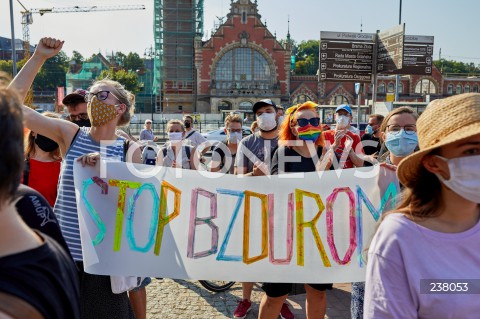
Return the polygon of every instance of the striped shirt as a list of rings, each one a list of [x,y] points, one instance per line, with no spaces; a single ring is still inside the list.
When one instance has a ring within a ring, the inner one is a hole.
[[[105,150],[100,150],[100,143],[93,140],[90,134],[90,127],[80,127],[78,133],[67,152],[62,164],[60,175],[57,200],[54,207],[54,212],[57,218],[63,235],[71,253],[75,261],[83,261],[82,253],[76,200],[73,173],[73,165],[75,160],[82,155],[94,152],[100,152],[103,158],[105,154]],[[116,157],[123,162],[124,150],[124,139],[119,137],[116,142],[106,148],[106,157]]]

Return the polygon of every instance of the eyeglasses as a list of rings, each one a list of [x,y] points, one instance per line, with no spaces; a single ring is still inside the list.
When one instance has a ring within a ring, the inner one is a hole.
[[[241,129],[227,129],[228,132],[233,133],[231,132],[236,133],[241,133],[244,131]]]
[[[308,119],[301,118],[297,119],[297,123],[300,127],[304,127],[308,125],[309,123],[313,126],[319,126],[320,122],[320,118],[319,117],[316,117]]]
[[[396,135],[400,133],[401,129],[404,129],[405,133],[411,135],[416,133],[416,125],[408,125],[404,126],[394,125],[389,125],[388,124],[387,129],[388,132],[394,134],[392,135]]]
[[[72,121],[83,120],[88,120],[89,118],[87,113],[81,113],[76,115],[70,114],[64,118],[68,121]]]
[[[90,102],[92,100],[93,96],[96,96],[98,100],[102,101],[107,99],[110,93],[111,94],[119,101],[121,100],[110,91],[106,91],[106,90],[104,91],[98,91],[97,93],[87,92],[87,94],[85,96],[85,100],[86,102]]]

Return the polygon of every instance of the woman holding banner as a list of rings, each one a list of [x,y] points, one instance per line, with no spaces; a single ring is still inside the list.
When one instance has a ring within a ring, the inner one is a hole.
[[[397,166],[403,159],[414,152],[418,147],[418,141],[416,129],[416,125],[418,114],[410,107],[404,106],[392,110],[385,118],[380,128],[381,133],[380,137],[384,143],[382,148],[387,150],[378,158],[379,164],[392,170],[396,170]],[[351,301],[351,319],[363,319],[364,293],[365,286],[364,282],[352,282]]]
[[[399,180],[405,187],[402,201],[395,211],[385,215],[370,246],[368,257],[365,295],[364,318],[477,318],[480,311],[480,305],[478,301],[480,253],[478,245],[480,237],[480,93],[467,93],[431,102],[417,122],[418,137],[420,149],[402,160],[397,169]]]
[[[134,316],[130,302],[126,293],[114,294],[111,287],[110,277],[88,274],[83,271],[83,260],[76,199],[73,178],[73,166],[78,157],[82,164],[94,165],[99,160],[99,152],[110,157],[125,159],[125,149],[128,144],[124,139],[116,135],[116,128],[128,123],[133,112],[135,97],[117,82],[108,80],[100,80],[93,85],[86,97],[88,104],[88,114],[93,126],[79,128],[76,124],[59,119],[46,117],[25,106],[23,108],[25,124],[28,128],[56,142],[64,159],[61,169],[58,190],[58,195],[54,210],[71,254],[75,261],[79,270],[81,286],[81,318],[133,318]],[[26,94],[40,68],[48,58],[55,56],[62,49],[63,41],[51,38],[42,38],[39,43],[33,55],[28,61],[12,82],[10,86],[17,89],[24,99]],[[140,149],[132,147],[131,152],[133,161],[140,162]],[[144,307],[146,313],[146,303]]]
[[[271,175],[287,173],[309,172],[329,169],[332,164],[331,160],[333,153],[329,152],[323,147],[324,143],[319,115],[316,109],[317,105],[311,101],[306,103],[294,106],[287,109],[284,121],[281,124],[279,134],[279,146],[274,155],[272,161]],[[289,293],[292,289],[292,283],[263,283],[262,288],[265,292],[260,305],[259,318],[263,319],[270,318],[277,318]],[[306,294],[306,308],[307,318],[324,318],[326,311],[326,289],[332,289],[333,284],[305,284]],[[288,156],[300,157],[301,161],[286,160]]]

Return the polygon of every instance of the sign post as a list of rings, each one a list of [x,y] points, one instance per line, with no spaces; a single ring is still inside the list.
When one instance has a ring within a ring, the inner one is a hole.
[[[361,112],[361,87],[362,87],[361,83],[355,83],[355,92],[357,96],[357,127],[360,131]]]
[[[365,82],[371,81],[373,57],[373,44],[374,34],[362,33],[332,32],[328,31],[321,31],[320,56],[320,80],[350,81]]]

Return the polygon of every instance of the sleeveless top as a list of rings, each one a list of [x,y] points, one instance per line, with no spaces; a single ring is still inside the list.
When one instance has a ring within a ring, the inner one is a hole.
[[[106,147],[106,155],[104,150],[100,151],[100,144],[92,139],[90,133],[90,127],[81,127],[68,150],[62,163],[58,187],[57,200],[54,207],[54,212],[57,217],[61,230],[72,256],[75,261],[83,261],[82,253],[79,226],[73,174],[73,165],[77,158],[82,155],[94,152],[100,152],[102,157],[115,158],[123,162],[125,138],[120,137],[112,144]]]

